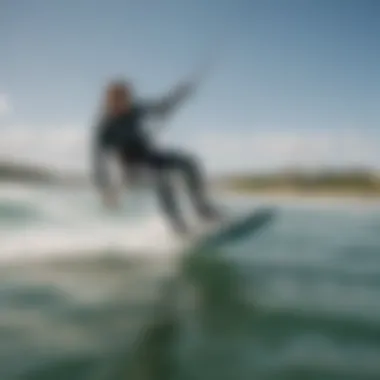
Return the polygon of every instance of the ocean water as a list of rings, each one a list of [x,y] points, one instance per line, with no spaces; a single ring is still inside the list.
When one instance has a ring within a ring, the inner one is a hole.
[[[148,191],[126,196],[122,208],[114,212],[105,212],[97,201],[96,195],[87,190],[70,190],[51,187],[26,187],[10,184],[0,186],[0,380],[29,379],[97,379],[205,379],[209,380],[238,379],[307,379],[378,380],[380,376],[380,205],[373,201],[291,199],[218,195],[219,201],[235,213],[266,204],[274,205],[277,211],[275,219],[258,234],[212,252],[184,255],[182,243],[171,234],[158,214],[154,198]]]

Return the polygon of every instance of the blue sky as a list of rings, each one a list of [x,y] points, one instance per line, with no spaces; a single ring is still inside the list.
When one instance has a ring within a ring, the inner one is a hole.
[[[166,135],[167,141],[196,150],[215,170],[229,164],[233,169],[283,166],[307,161],[316,165],[329,164],[368,164],[380,167],[380,159],[377,153],[380,115],[380,77],[378,73],[380,65],[380,2],[373,0],[109,0],[95,2],[90,0],[0,0],[0,123],[3,143],[2,150],[14,156],[26,153],[45,161],[57,150],[61,152],[60,162],[64,162],[66,155],[73,163],[84,160],[81,151],[96,111],[105,81],[121,75],[132,80],[139,95],[152,97],[160,95],[202,63],[209,49],[216,46],[217,58],[214,70],[200,88],[198,94],[175,116]],[[62,144],[60,149],[46,148],[46,143]]]

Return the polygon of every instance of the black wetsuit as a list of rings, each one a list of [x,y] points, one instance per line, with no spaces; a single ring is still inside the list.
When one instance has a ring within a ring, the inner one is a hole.
[[[143,124],[145,117],[150,115],[163,116],[173,109],[186,94],[182,92],[155,104],[147,105],[134,105],[127,113],[114,117],[105,118],[99,125],[95,139],[95,155],[94,159],[95,171],[95,182],[100,188],[108,187],[108,174],[103,157],[103,152],[112,151],[116,153],[127,171],[135,166],[143,165],[153,170],[157,181],[157,189],[161,205],[164,211],[170,217],[176,228],[182,229],[186,228],[183,218],[178,209],[173,189],[168,176],[172,170],[180,171],[186,179],[187,187],[194,205],[200,215],[207,218],[215,216],[215,211],[206,199],[206,194],[203,176],[200,171],[200,167],[193,157],[178,151],[160,151],[155,148],[144,133]]]

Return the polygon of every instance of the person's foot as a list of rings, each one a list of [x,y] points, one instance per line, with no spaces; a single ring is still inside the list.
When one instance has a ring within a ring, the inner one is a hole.
[[[182,220],[177,220],[172,222],[172,226],[176,234],[177,234],[184,237],[188,235],[190,231],[189,228],[186,223]]]
[[[215,207],[210,205],[206,205],[208,206],[204,206],[200,211],[200,213],[201,217],[207,221],[214,222],[218,222],[223,220],[224,218],[223,214]]]

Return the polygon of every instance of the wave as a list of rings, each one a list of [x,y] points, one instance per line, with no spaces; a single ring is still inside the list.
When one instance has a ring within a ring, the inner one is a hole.
[[[136,254],[140,256],[145,253],[150,255],[163,254],[173,254],[181,247],[180,243],[166,227],[159,217],[150,217],[140,221],[123,225],[109,225],[93,223],[92,225],[77,226],[61,228],[51,227],[30,227],[26,232],[14,231],[1,238],[1,261],[7,261],[49,258],[61,256],[68,258],[74,256],[97,255],[102,252],[113,251],[120,251],[129,256]]]
[[[0,246],[1,252],[0,261],[5,262],[18,260],[45,259],[62,256],[67,257],[93,255],[112,250],[118,250],[128,256],[135,254],[143,255],[172,254],[181,247],[181,243],[175,236],[163,217],[159,216],[152,197],[138,194],[123,200],[122,206],[119,210],[112,212],[106,212],[92,193],[78,191],[70,193],[63,191],[37,188],[33,189],[15,188],[2,188],[0,195]]]

